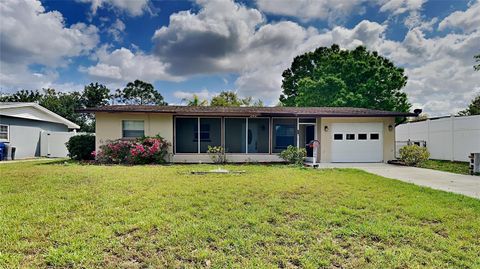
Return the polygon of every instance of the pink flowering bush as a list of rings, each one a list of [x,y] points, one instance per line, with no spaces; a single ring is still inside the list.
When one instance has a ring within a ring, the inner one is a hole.
[[[168,152],[168,147],[171,145],[166,140],[159,136],[154,137],[146,137],[134,140],[117,140],[111,141],[101,146],[99,151],[94,153],[98,162],[103,163],[126,164],[145,164],[164,163]]]

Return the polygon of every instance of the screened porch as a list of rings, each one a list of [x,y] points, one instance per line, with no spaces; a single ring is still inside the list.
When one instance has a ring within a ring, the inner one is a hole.
[[[313,151],[308,149],[307,145],[313,140],[317,139],[316,118],[256,117],[190,117],[178,116],[174,118],[174,155],[206,154],[208,150],[208,146],[222,146],[225,150],[226,154],[235,155],[276,155],[287,148],[290,145],[298,147],[306,147],[309,157],[313,157]]]

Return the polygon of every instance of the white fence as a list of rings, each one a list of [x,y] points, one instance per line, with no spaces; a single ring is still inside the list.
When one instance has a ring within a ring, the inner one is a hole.
[[[68,132],[60,132],[42,131],[40,139],[40,155],[43,157],[50,157],[54,158],[59,157],[68,157],[68,151],[65,144],[71,137],[77,135],[84,134],[86,133]]]
[[[396,127],[396,141],[406,141],[410,140],[419,141],[426,141],[426,145],[430,153],[431,159],[463,161],[469,161],[468,157],[470,153],[480,152],[480,115],[474,115],[476,116],[450,117],[434,119],[429,119],[425,121],[416,122],[401,124]]]

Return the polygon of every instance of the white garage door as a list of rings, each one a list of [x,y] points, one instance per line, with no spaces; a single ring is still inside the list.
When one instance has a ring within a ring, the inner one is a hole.
[[[383,123],[334,123],[332,126],[332,162],[383,162]]]

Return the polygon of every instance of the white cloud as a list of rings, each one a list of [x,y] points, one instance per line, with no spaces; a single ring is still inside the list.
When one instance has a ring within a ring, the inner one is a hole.
[[[169,25],[162,27],[155,32],[153,39],[156,45],[155,54],[163,61],[171,63],[169,72],[180,75],[184,75],[200,73],[211,73],[230,70],[234,71],[238,69],[238,63],[232,62],[230,57],[232,53],[237,53],[246,49],[252,36],[255,31],[255,27],[265,21],[260,12],[232,2],[233,1],[216,0],[212,1],[198,1],[202,8],[196,15],[188,11],[182,11],[171,15]]]
[[[477,1],[465,11],[455,11],[440,22],[438,28],[440,30],[444,30],[450,28],[455,29],[459,29],[467,33],[480,30],[480,1]]]
[[[115,41],[119,42],[123,40],[123,37],[122,37],[124,30],[125,32],[126,27],[123,21],[117,18],[113,24],[107,29],[107,32],[112,36]]]
[[[375,1],[380,5],[380,11],[383,12],[390,12],[394,15],[397,15],[408,12],[420,10],[422,6],[426,1],[427,0],[379,0]]]
[[[114,8],[121,11],[125,12],[131,16],[141,16],[146,12],[153,13],[149,5],[149,0],[77,0],[77,1],[90,4],[92,13],[95,14],[99,8]]]
[[[368,0],[352,0],[348,1],[330,0],[298,0],[294,1],[284,0],[279,0],[275,1],[269,0],[257,0],[257,7],[262,11],[273,14],[286,15],[286,16],[297,17],[303,20],[319,19],[326,20],[333,22],[340,20],[353,12],[358,13],[363,13],[364,9],[361,5]]]
[[[305,21],[313,19],[327,20],[332,24],[338,21],[341,21],[352,14],[364,14],[366,5],[372,5],[379,6],[379,12],[388,12],[394,15],[397,15],[418,10],[420,10],[423,4],[427,0],[297,0],[293,1],[285,0],[278,0],[274,1],[270,0],[258,0],[256,1],[258,9],[266,13],[296,17]]]
[[[85,54],[95,47],[99,41],[98,30],[95,26],[81,23],[74,24],[69,27],[65,27],[63,15],[56,11],[46,12],[44,8],[39,1],[32,0],[18,1],[7,0],[0,2],[0,12],[2,23],[0,23],[0,44],[2,49],[1,60],[5,62],[26,63],[36,63],[44,65],[55,66],[62,64],[65,57],[71,57]]]
[[[173,93],[174,97],[175,97],[179,99],[188,99],[192,97],[193,95],[197,95],[198,96],[200,100],[208,100],[217,94],[218,93],[213,93],[211,92],[207,89],[203,89],[200,91],[176,91]]]
[[[124,83],[138,79],[150,82],[158,80],[165,80],[178,81],[182,78],[170,75],[166,71],[167,65],[163,63],[153,56],[145,54],[141,51],[137,51],[133,52],[126,48],[122,48],[111,51],[108,50],[107,46],[102,46],[95,54],[98,60],[96,65],[88,67],[81,67],[80,71],[84,72],[96,79],[110,83],[113,85],[124,85]]]
[[[64,66],[68,63],[69,58],[88,54],[99,42],[98,30],[95,26],[77,23],[66,28],[62,14],[56,11],[47,12],[40,2],[34,0],[16,1],[9,0],[0,2],[0,45],[1,49],[0,58],[0,84],[2,88],[12,88],[25,87],[29,89],[48,86],[58,77],[55,67]],[[42,71],[31,71],[28,66],[34,64],[45,66]]]

